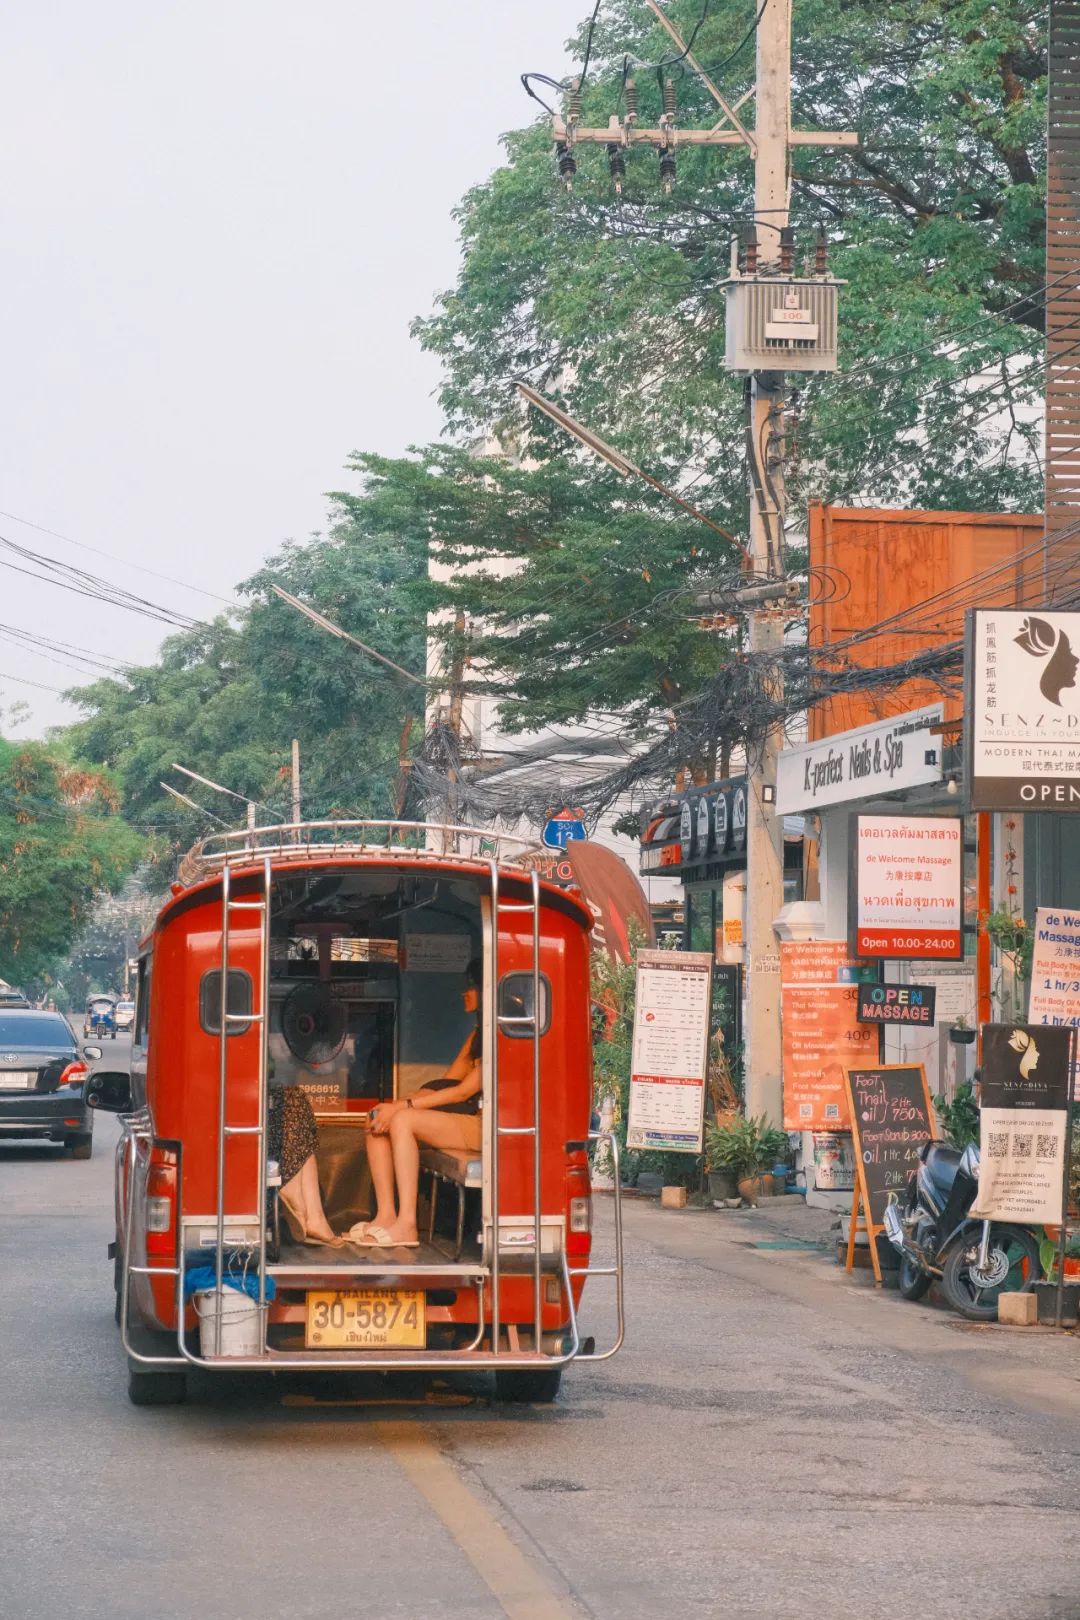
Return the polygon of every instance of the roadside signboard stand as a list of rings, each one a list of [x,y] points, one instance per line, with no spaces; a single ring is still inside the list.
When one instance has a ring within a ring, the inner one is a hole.
[[[884,1285],[876,1241],[884,1229],[883,1212],[890,1201],[904,1191],[910,1171],[916,1167],[923,1144],[934,1137],[934,1114],[922,1064],[882,1065],[872,1069],[845,1069],[844,1078],[855,1148],[856,1174],[846,1258],[846,1271],[853,1270],[857,1231],[866,1231],[876,1287]]]

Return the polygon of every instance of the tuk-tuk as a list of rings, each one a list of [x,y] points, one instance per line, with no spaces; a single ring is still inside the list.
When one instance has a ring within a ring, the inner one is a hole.
[[[105,995],[95,995],[87,999],[84,1021],[84,1037],[116,1038],[115,998]]]
[[[388,822],[317,822],[215,835],[194,848],[140,952],[131,1072],[94,1071],[86,1102],[123,1116],[117,1161],[115,1267],[116,1311],[135,1404],[169,1404],[185,1398],[187,1369],[252,1374],[280,1371],[492,1371],[498,1399],[554,1400],[566,1365],[613,1356],[623,1342],[622,1234],[616,1140],[604,1132],[614,1163],[615,1263],[591,1267],[591,1132],[590,911],[579,894],[546,881],[520,862],[538,852],[490,830]],[[278,1219],[279,1167],[269,1152],[284,1088],[297,1085],[309,1099],[321,1200],[335,1234],[354,1232],[375,1213],[367,1146],[373,1109],[429,1086],[470,1039],[482,1074],[476,1149],[419,1148],[418,1242],[384,1247],[353,1238],[335,1246],[292,1234]],[[615,1281],[615,1314],[608,1347],[598,1351],[578,1322],[583,1285],[590,1273]]]

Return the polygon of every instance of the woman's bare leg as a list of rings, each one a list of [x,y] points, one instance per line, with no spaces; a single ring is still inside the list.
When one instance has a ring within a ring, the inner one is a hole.
[[[402,1110],[391,1118],[389,1134],[397,1186],[399,1212],[396,1220],[386,1228],[393,1241],[412,1242],[417,1238],[417,1207],[419,1168],[419,1147],[421,1143],[448,1148],[463,1148],[472,1146],[472,1137],[479,1137],[479,1122],[469,1116],[455,1115],[434,1110]]]
[[[389,1137],[369,1132],[367,1136],[367,1154],[375,1193],[376,1205],[372,1223],[389,1228],[393,1226],[397,1216],[394,1191],[394,1177],[393,1156]]]
[[[306,1232],[313,1236],[328,1239],[335,1236],[327,1220],[322,1202],[315,1156],[310,1154],[298,1173],[281,1188],[281,1195],[299,1215]]]

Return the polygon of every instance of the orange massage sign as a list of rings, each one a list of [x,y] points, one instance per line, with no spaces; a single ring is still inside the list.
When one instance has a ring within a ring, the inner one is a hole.
[[[847,941],[782,941],[780,953],[783,1044],[783,1125],[786,1130],[839,1131],[850,1130],[849,1106],[844,1077],[846,1068],[864,1066],[878,1060],[879,1029],[858,1022],[858,985],[868,965],[857,963],[849,954]]]

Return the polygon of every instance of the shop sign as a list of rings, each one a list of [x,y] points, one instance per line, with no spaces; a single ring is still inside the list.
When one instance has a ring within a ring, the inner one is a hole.
[[[864,984],[859,987],[857,1016],[860,1023],[928,1027],[935,1023],[936,988],[931,985]]]
[[[878,1053],[878,1032],[857,1022],[860,966],[850,958],[846,941],[785,941],[780,943],[783,1085],[783,1127],[788,1130],[841,1131],[850,1128],[844,1073],[846,1068]]]
[[[993,810],[1080,811],[1080,686],[1076,685],[1080,656],[1080,613],[1042,609],[1032,612],[981,609],[968,612],[965,675],[968,713],[966,727],[971,808]]]
[[[704,795],[698,800],[696,814],[696,830],[697,852],[699,859],[703,859],[709,854],[712,816],[711,811],[712,801],[709,796]]]
[[[1067,1133],[1069,1083],[1076,1032],[1073,1028],[1036,1025],[991,1024],[982,1026],[982,1061],[979,1188],[974,1214],[985,1219],[1014,1221],[1032,1225],[1062,1221],[1065,1142]]]
[[[515,864],[527,870],[535,870],[545,880],[561,884],[569,885],[575,882],[574,870],[565,854],[561,855],[527,852],[518,857]]]
[[[628,1148],[697,1153],[702,1149],[713,962],[710,953],[641,950],[637,953],[636,992],[627,1133]]]
[[[852,952],[857,957],[958,959],[962,957],[963,875],[963,822],[960,816],[895,816],[858,813],[851,817],[850,936]]]
[[[1080,911],[1041,907],[1036,909],[1028,1013],[1028,1022],[1033,1025],[1064,1027],[1080,1027]],[[1080,1076],[1074,1075],[1074,1096]]]
[[[734,787],[731,800],[732,845],[737,852],[745,848],[747,840],[747,789],[744,783]]]
[[[938,703],[805,745],[782,750],[778,756],[777,810],[780,815],[819,809],[832,805],[939,782],[942,778],[941,737],[930,729],[943,721],[944,704]]]
[[[694,819],[690,801],[686,801],[682,804],[680,820],[680,843],[682,860],[683,864],[688,864],[692,857]]]
[[[724,854],[728,847],[730,830],[729,797],[726,791],[718,794],[715,799],[713,816],[715,851],[718,856]]]

